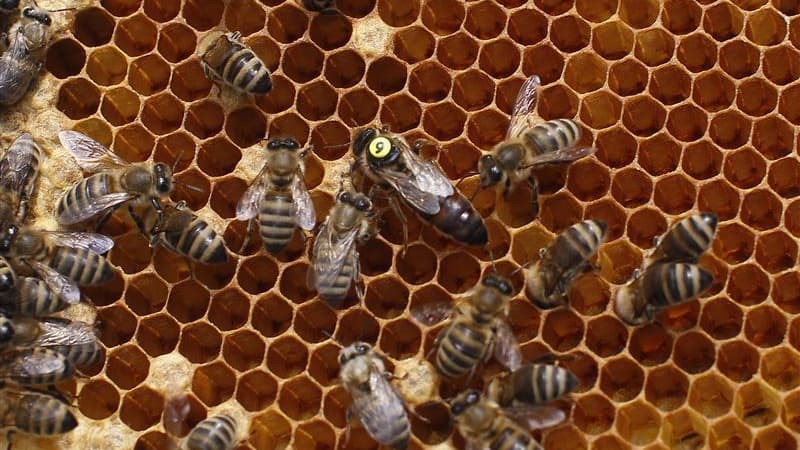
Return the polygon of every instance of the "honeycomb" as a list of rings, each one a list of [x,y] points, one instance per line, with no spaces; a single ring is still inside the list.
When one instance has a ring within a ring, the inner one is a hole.
[[[425,386],[426,366],[416,362],[427,355],[441,326],[426,329],[410,319],[410,309],[430,302],[454,302],[493,267],[506,275],[530,260],[560,231],[581,219],[601,219],[609,223],[609,237],[598,253],[599,271],[580,278],[571,292],[571,307],[541,312],[525,296],[522,273],[512,275],[516,291],[509,319],[528,359],[552,351],[580,378],[569,422],[535,434],[548,449],[797,449],[800,426],[800,278],[796,269],[800,231],[800,165],[794,128],[800,116],[800,2],[793,0],[338,0],[338,15],[315,15],[293,0],[105,0],[80,6],[49,47],[44,74],[22,106],[1,116],[5,143],[20,129],[32,129],[51,154],[35,213],[47,222],[51,206],[42,202],[82,176],[53,138],[59,127],[81,130],[131,161],[153,160],[176,164],[177,179],[200,190],[178,186],[174,194],[221,231],[236,257],[220,267],[193,266],[164,249],[152,250],[124,214],[117,214],[104,229],[117,242],[109,257],[122,274],[107,286],[87,290],[101,324],[106,358],[69,387],[82,423],[74,432],[55,440],[14,437],[42,448],[104,448],[167,449],[180,442],[194,424],[223,410],[242,420],[240,450],[377,448],[358,424],[345,442],[347,394],[338,382],[337,346],[326,334],[345,344],[360,339],[375,343],[404,387],[430,400],[455,395],[453,385]],[[596,155],[566,167],[545,168],[536,173],[543,191],[540,217],[532,217],[525,187],[505,201],[490,191],[478,192],[474,201],[487,223],[491,240],[486,249],[458,248],[409,213],[409,243],[404,254],[400,219],[385,213],[378,237],[360,249],[366,293],[362,303],[352,292],[341,309],[331,309],[304,286],[309,246],[299,233],[277,258],[262,251],[257,235],[240,251],[247,226],[233,219],[238,199],[262,165],[262,138],[287,133],[316,148],[307,160],[306,180],[321,219],[330,209],[354,128],[382,122],[411,139],[426,138],[441,144],[430,155],[468,197],[477,190],[476,161],[504,137],[515,95],[526,76],[541,76],[538,112],[543,119],[575,118],[584,126],[584,141],[598,147]],[[671,223],[695,211],[712,211],[721,218],[717,240],[701,261],[717,281],[701,299],[663,312],[655,324],[631,328],[615,317],[609,302]],[[198,36],[219,26],[239,32],[273,72],[273,92],[255,99],[212,87],[194,54]],[[442,404],[410,401],[414,448],[463,448]],[[169,420],[172,394],[189,392],[190,414],[180,422]],[[500,370],[498,363],[489,363],[483,378]]]

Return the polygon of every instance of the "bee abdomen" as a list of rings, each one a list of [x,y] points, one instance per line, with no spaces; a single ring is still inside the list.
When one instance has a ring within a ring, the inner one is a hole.
[[[232,448],[234,444],[235,432],[236,425],[234,419],[227,415],[219,415],[207,419],[197,424],[190,434],[187,441],[187,448],[190,450],[228,450]]]
[[[677,224],[675,231],[667,234],[664,238],[666,242],[663,243],[666,255],[665,256],[671,260],[679,260],[684,259],[695,260],[708,249],[715,235],[717,219],[714,214],[707,213],[703,213],[688,217]]]
[[[97,173],[81,181],[68,190],[60,199],[57,206],[57,214],[60,218],[65,212],[87,209],[95,199],[113,192],[113,183],[111,177],[105,173]]]
[[[352,257],[347,257],[343,264],[340,272],[336,278],[329,284],[318,285],[317,288],[320,298],[329,302],[337,303],[344,299],[348,292],[352,281],[354,268],[351,262]]]
[[[526,432],[515,426],[506,425],[492,441],[488,448],[492,450],[540,450],[541,446]]]
[[[527,364],[512,372],[511,377],[511,383],[514,393],[514,398],[520,401],[537,405],[547,403],[562,397],[575,389],[578,384],[577,377],[568,370],[554,365],[544,364]]]
[[[59,297],[55,292],[50,289],[44,281],[37,278],[29,277],[21,277],[18,282],[17,289],[18,294],[16,298],[8,302],[0,301],[0,304],[14,314],[29,317],[40,317],[49,315],[63,310],[71,305]]]
[[[550,254],[553,260],[557,263],[560,268],[568,269],[578,265],[586,261],[591,258],[605,239],[608,228],[606,223],[602,221],[587,220],[575,224],[563,231],[558,237]]]
[[[24,432],[39,435],[52,435],[65,433],[77,427],[78,422],[66,404],[51,397],[39,394],[25,393],[16,404],[13,414],[15,427]]]
[[[487,334],[460,322],[454,322],[451,326],[444,330],[436,356],[436,364],[441,373],[448,377],[456,377],[471,371],[485,356],[489,339]]]
[[[245,92],[252,93],[261,94],[269,92],[272,86],[269,72],[263,63],[253,51],[245,47],[240,45],[240,48],[229,57],[224,65],[222,73],[222,78],[232,86]]]
[[[73,280],[78,284],[87,286],[105,283],[113,278],[114,272],[110,264],[104,256],[95,253],[89,250],[67,247],[57,247],[54,252],[50,261],[50,266],[63,275]]]
[[[168,244],[179,253],[199,262],[212,264],[223,263],[227,260],[227,252],[222,238],[218,235],[208,223],[196,216],[187,228],[179,231],[169,231],[165,233],[165,238]]]
[[[74,374],[75,368],[65,356],[53,350],[42,348],[21,349],[6,368],[8,378],[20,385],[28,386],[35,385],[51,385],[69,378]]]
[[[70,362],[72,364],[79,367],[85,367],[93,364],[99,359],[100,353],[100,348],[97,342],[95,341],[86,343],[74,345],[62,345],[47,347],[65,356]]]
[[[685,302],[697,296],[707,289],[713,281],[713,277],[709,272],[697,265],[681,263],[670,263],[668,264],[659,264],[647,269],[643,280],[645,294],[648,304],[659,309]]]
[[[266,196],[260,205],[259,218],[260,234],[267,250],[272,253],[277,253],[281,251],[292,238],[296,225],[294,206],[291,196],[274,194]]]
[[[581,130],[579,125],[574,121],[570,119],[554,119],[534,126],[525,136],[531,144],[535,146],[539,154],[553,152],[573,146],[581,138]]]
[[[410,425],[407,416],[402,413],[389,418],[388,426],[384,428],[376,430],[376,439],[388,447],[397,450],[404,450],[408,447],[408,443],[410,439]]]
[[[440,209],[436,215],[421,215],[430,221],[432,225],[444,234],[461,243],[480,246],[485,245],[488,241],[488,233],[483,219],[470,202],[458,192],[448,197],[444,197],[439,199]]]

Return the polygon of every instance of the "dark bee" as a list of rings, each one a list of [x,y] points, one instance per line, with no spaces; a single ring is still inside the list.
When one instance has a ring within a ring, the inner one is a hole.
[[[186,446],[188,450],[229,450],[233,448],[235,444],[236,428],[236,421],[228,415],[218,415],[206,419],[197,424],[188,436]]]
[[[28,211],[28,203],[33,194],[38,176],[40,161],[42,157],[42,151],[29,133],[23,133],[11,145],[0,160],[0,230],[7,230],[12,227],[18,226],[25,221]],[[10,236],[6,234],[0,234],[0,252],[8,250]]]
[[[590,147],[576,147],[581,135],[581,127],[571,119],[557,119],[535,124],[536,113],[537,91],[540,85],[539,76],[530,76],[521,87],[513,111],[509,128],[505,140],[494,147],[491,154],[482,157],[479,161],[479,169],[481,184],[483,188],[498,186],[506,196],[523,181],[529,181],[533,194],[532,204],[535,214],[538,214],[538,183],[532,173],[535,168],[546,164],[569,163],[594,153],[597,149]]]
[[[37,392],[29,391],[19,391],[6,388],[0,391],[0,417],[4,418],[3,425],[12,427],[17,431],[29,434],[47,436],[66,433],[77,427],[78,421],[66,403],[52,396]]]
[[[526,364],[503,376],[497,376],[492,379],[486,389],[487,398],[504,407],[508,407],[518,403],[533,405],[542,405],[563,397],[578,388],[578,379],[572,372],[567,369],[552,364]]]
[[[290,240],[297,225],[304,230],[312,230],[316,223],[316,215],[313,203],[303,178],[303,161],[306,151],[301,151],[298,142],[292,138],[272,139],[267,144],[267,160],[263,168],[243,195],[237,206],[237,219],[249,221],[258,215],[261,237],[268,251],[274,254],[280,252]]]
[[[353,151],[356,160],[355,167],[362,169],[366,175],[383,188],[390,188],[394,191],[423,218],[428,221],[439,231],[457,242],[469,245],[484,246],[488,241],[488,233],[483,219],[468,200],[454,188],[450,181],[436,164],[422,159],[416,152],[411,149],[404,138],[387,130],[369,127],[360,131],[354,140]],[[401,211],[394,202],[396,212],[402,215]],[[423,141],[418,141],[414,147],[420,146]],[[397,202],[393,195],[389,201]]]
[[[83,322],[77,321],[73,322],[63,319],[51,318],[39,319],[20,317],[10,319],[0,315],[0,341],[2,346],[12,346],[17,349],[26,348],[42,348],[56,351],[64,355],[71,364],[78,366],[90,365],[97,361],[100,355],[100,347],[93,327]]]
[[[614,306],[616,314],[629,325],[637,325],[652,322],[659,311],[672,306],[689,301],[708,289],[713,281],[713,277],[710,272],[695,264],[679,263],[665,263],[652,265],[646,268],[642,274],[635,276],[632,281],[618,290]]]
[[[206,264],[221,264],[228,261],[228,253],[223,238],[207,222],[199,217],[186,206],[184,201],[174,205],[169,205],[157,212],[155,224],[149,227],[140,223],[140,227],[151,239],[151,246],[162,244],[173,252],[198,262]]]
[[[358,418],[369,434],[379,443],[394,450],[403,450],[407,448],[410,438],[410,424],[403,400],[386,378],[387,372],[383,361],[368,343],[356,342],[342,349],[339,356],[340,370],[340,378],[346,390],[350,393],[352,400],[351,410]]]
[[[50,11],[34,6],[28,6],[22,9],[19,27],[11,33],[10,45],[0,58],[0,105],[10,106],[16,104],[26,94],[42,67],[45,54],[45,49],[50,39],[52,20],[50,13],[56,11]],[[15,5],[15,1],[2,2],[6,5]]]
[[[417,321],[427,325],[435,324],[449,315],[449,323],[438,335],[436,341],[435,363],[440,373],[447,377],[456,377],[471,372],[481,363],[489,359],[492,355],[505,366],[513,370],[521,365],[522,359],[515,336],[505,320],[513,291],[511,284],[508,280],[496,275],[486,275],[467,300],[460,302],[454,309],[447,304],[431,304],[411,311]]]
[[[62,145],[70,151],[81,168],[94,174],[76,184],[63,195],[57,206],[58,222],[63,225],[79,223],[106,211],[105,216],[101,223],[117,208],[122,204],[132,200],[134,205],[150,204],[156,209],[161,210],[160,199],[168,197],[174,186],[171,167],[162,163],[127,163],[103,145],[91,138],[77,131],[63,131],[58,134]]]
[[[656,247],[645,265],[649,265],[656,262],[696,262],[699,258],[711,245],[716,233],[718,219],[715,213],[700,213],[689,216],[678,222],[656,242]]]
[[[591,267],[589,260],[597,251],[600,245],[604,242],[608,227],[604,221],[587,220],[573,225],[562,232],[549,247],[540,250],[540,260],[533,265],[527,272],[526,277],[527,289],[534,302],[540,307],[546,309],[562,305],[566,302],[566,295],[573,281],[581,274]]]
[[[208,78],[214,81],[221,82],[239,92],[254,94],[266,94],[273,88],[269,71],[261,59],[248,47],[240,42],[240,32],[226,33],[219,31],[212,31],[200,40],[197,47],[197,54]]]
[[[340,191],[336,202],[317,233],[311,254],[311,265],[307,273],[308,286],[318,291],[320,298],[336,306],[344,299],[353,281],[358,281],[360,276],[360,265],[358,255],[357,244],[366,242],[375,235],[372,212],[372,203],[366,195],[352,191]],[[357,293],[360,299],[363,295],[360,287],[356,286]]]

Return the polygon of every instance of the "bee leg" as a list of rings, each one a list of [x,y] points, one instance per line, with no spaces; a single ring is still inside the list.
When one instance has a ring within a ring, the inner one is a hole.
[[[11,429],[6,433],[7,445],[6,450],[11,450],[13,446],[12,445],[12,438],[15,433],[15,431]]]
[[[390,196],[389,200],[389,204],[395,214],[401,222],[403,231],[403,247],[400,256],[403,257],[407,249],[408,243],[408,230],[406,218],[396,197],[397,196]]]
[[[139,230],[142,234],[146,236],[148,234],[145,227],[144,221],[140,215],[134,211],[133,207],[129,202],[128,206],[128,210],[129,214]]]
[[[538,217],[539,213],[539,201],[538,199],[539,195],[539,191],[538,182],[534,176],[530,176],[528,180],[532,193],[531,206],[532,204],[532,210],[534,214],[534,217]]]
[[[421,138],[422,139],[417,139],[412,145],[412,147],[413,151],[417,154],[419,154],[422,148],[427,145],[435,145],[435,142],[432,141],[427,139]]]

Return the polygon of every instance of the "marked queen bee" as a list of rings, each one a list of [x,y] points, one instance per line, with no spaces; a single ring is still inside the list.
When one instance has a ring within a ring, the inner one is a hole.
[[[474,371],[478,365],[486,361],[493,356],[502,364],[513,371],[522,364],[522,357],[516,338],[506,320],[509,305],[513,291],[511,283],[507,279],[491,273],[483,278],[466,300],[460,302],[453,308],[448,304],[434,303],[412,310],[413,317],[422,324],[431,325],[449,317],[449,322],[436,338],[435,349],[435,364],[439,372],[446,377],[454,378]]]
[[[538,184],[533,172],[535,168],[549,164],[560,164],[572,162],[592,154],[597,150],[592,147],[582,147],[577,145],[582,133],[579,125],[571,119],[557,119],[535,123],[536,114],[537,92],[541,84],[539,76],[530,76],[521,87],[512,112],[511,121],[505,140],[495,146],[490,154],[480,158],[478,167],[482,188],[497,186],[506,196],[522,182],[527,180],[533,192],[532,202],[534,213],[538,215],[539,206],[538,197]]]
[[[197,47],[197,55],[208,78],[214,81],[220,82],[239,92],[254,94],[266,94],[273,88],[269,71],[264,63],[252,50],[240,41],[240,32],[226,33],[219,31],[211,31],[200,40]]]
[[[84,322],[53,318],[36,319],[19,317],[13,318],[0,316],[0,347],[29,348],[41,348],[55,351],[65,356],[70,363],[76,366],[84,366],[91,365],[100,358],[100,346],[98,342],[94,327]]]
[[[237,206],[237,220],[248,220],[248,230],[253,218],[258,217],[260,234],[267,250],[274,254],[280,252],[290,240],[297,225],[305,231],[313,229],[316,223],[316,214],[312,200],[303,177],[304,169],[302,161],[309,149],[301,150],[298,142],[292,138],[273,138],[266,144],[267,160],[263,168],[243,195]]]
[[[488,234],[484,220],[467,198],[457,191],[449,180],[435,163],[423,159],[412,149],[404,138],[383,128],[368,127],[360,131],[354,140],[353,151],[355,158],[354,166],[360,169],[381,188],[388,188],[395,192],[424,219],[431,223],[438,231],[459,243],[470,245],[483,246],[488,242]],[[404,217],[393,195],[389,201],[402,221]],[[414,146],[417,151],[425,141],[417,141]]]
[[[16,431],[28,434],[46,436],[56,435],[66,433],[77,427],[78,423],[77,419],[71,411],[68,404],[54,396],[38,392],[4,388],[0,392],[0,415],[3,419],[3,425],[11,427]],[[11,448],[11,441],[8,446]]]

